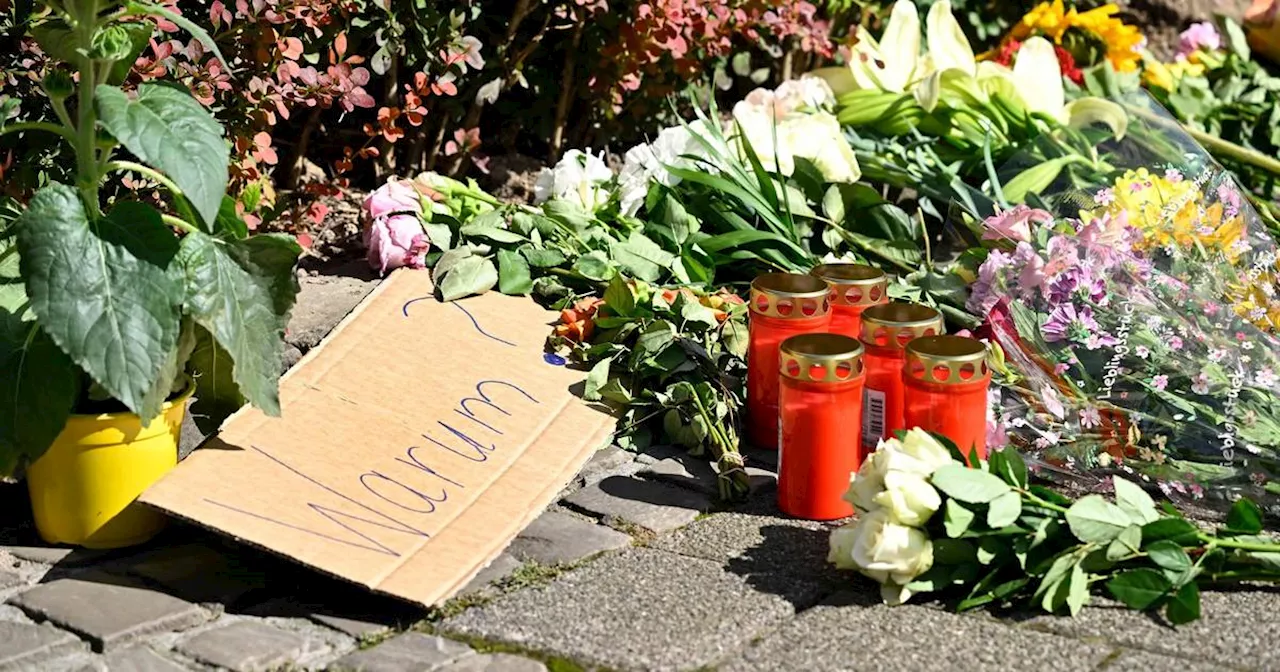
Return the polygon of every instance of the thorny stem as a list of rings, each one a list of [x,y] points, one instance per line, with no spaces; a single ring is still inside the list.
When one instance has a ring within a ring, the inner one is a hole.
[[[736,448],[729,440],[723,428],[710,415],[695,392],[693,399],[699,413],[707,425],[712,440],[710,445],[720,471],[719,475],[720,493],[723,499],[731,499],[749,489],[749,481],[742,460]]]
[[[1065,514],[1068,510],[1067,508],[1047,501],[1035,495],[1027,489],[1013,488],[1031,503],[1036,506],[1042,508]]]
[[[1220,538],[1205,534],[1197,534],[1198,538],[1211,546],[1257,552],[1280,553],[1280,544],[1276,544],[1236,541],[1229,538]]]

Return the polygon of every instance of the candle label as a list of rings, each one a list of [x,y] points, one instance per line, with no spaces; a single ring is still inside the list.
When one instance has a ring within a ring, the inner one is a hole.
[[[863,392],[862,442],[863,446],[872,449],[877,446],[880,439],[885,438],[885,414],[886,396],[884,392],[866,387]]]

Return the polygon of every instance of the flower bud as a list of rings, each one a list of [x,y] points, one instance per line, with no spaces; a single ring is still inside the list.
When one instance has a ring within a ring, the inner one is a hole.
[[[70,74],[60,68],[56,68],[49,71],[42,82],[42,87],[50,98],[56,100],[65,99],[74,93],[75,85]]]

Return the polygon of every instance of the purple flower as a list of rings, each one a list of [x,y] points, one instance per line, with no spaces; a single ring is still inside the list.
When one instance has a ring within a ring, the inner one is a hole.
[[[1091,308],[1087,306],[1077,310],[1073,303],[1063,303],[1053,309],[1042,328],[1042,333],[1046,342],[1054,342],[1068,339],[1083,340],[1089,335],[1097,331],[1099,327],[1093,316]]]
[[[425,268],[425,256],[430,247],[430,242],[417,215],[392,215],[377,218],[369,222],[364,232],[364,241],[367,248],[367,259],[372,268],[385,275],[388,271],[400,267]]]
[[[1239,191],[1231,183],[1223,183],[1217,189],[1217,195],[1219,199],[1224,205],[1225,215],[1229,218],[1233,217],[1238,214],[1241,203]]]
[[[1151,386],[1158,391],[1164,391],[1168,384],[1168,376],[1162,374],[1154,377],[1151,382]]]
[[[987,218],[984,222],[985,229],[982,236],[983,240],[995,240],[1006,239],[1016,242],[1027,242],[1031,240],[1031,225],[1051,222],[1053,218],[1049,212],[1042,210],[1030,208],[1024,204],[1019,204],[1008,210]]]
[[[1168,343],[1169,347],[1174,350],[1181,350],[1184,345],[1183,339],[1177,336],[1173,336],[1169,338]]]
[[[1009,266],[1011,262],[1010,256],[999,250],[991,250],[986,259],[979,269],[977,278],[972,288],[970,297],[966,304],[967,309],[981,316],[987,315],[1000,299],[1001,293],[999,285],[1003,270]]]
[[[1011,262],[1021,267],[1018,278],[1018,288],[1021,294],[1027,298],[1034,296],[1034,290],[1042,286],[1045,280],[1045,262],[1030,244],[1025,242],[1019,242],[1016,248]]]
[[[1181,171],[1175,168],[1168,168],[1164,173],[1165,179],[1172,183],[1177,183],[1182,181],[1184,177]]]
[[[1280,379],[1270,367],[1265,367],[1255,373],[1254,380],[1260,386],[1269,388],[1275,386]]]
[[[1079,411],[1080,423],[1082,427],[1086,428],[1097,427],[1101,426],[1101,418],[1099,410],[1096,407],[1088,406]]]
[[[1096,193],[1094,198],[1096,203],[1104,206],[1109,205],[1115,201],[1114,189],[1108,187],[1100,190]]]
[[[1193,24],[1180,34],[1180,41],[1177,56],[1185,58],[1197,50],[1216,51],[1221,47],[1221,38],[1214,25],[1207,21]]]
[[[1203,395],[1208,394],[1210,388],[1208,375],[1204,373],[1199,373],[1193,380],[1191,387],[1192,392],[1196,394]]]
[[[1065,418],[1066,409],[1053,386],[1046,385],[1041,388],[1041,395],[1044,406],[1052,415],[1060,420]]]

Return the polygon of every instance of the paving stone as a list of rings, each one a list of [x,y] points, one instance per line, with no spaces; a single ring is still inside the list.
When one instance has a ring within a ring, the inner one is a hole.
[[[822,589],[814,582],[796,578],[753,585],[714,562],[645,548],[635,548],[609,555],[562,575],[547,585],[509,593],[484,606],[470,609],[440,625],[445,631],[511,643],[580,661],[622,670],[693,669],[719,659],[760,633],[818,600]]]
[[[600,552],[617,549],[630,545],[632,540],[628,535],[567,513],[550,511],[542,514],[521,532],[507,549],[508,553],[521,560],[534,561],[546,565],[576,562],[586,557]]]
[[[713,496],[718,493],[716,471],[710,462],[704,457],[694,457],[687,454],[660,460],[642,469],[638,474],[643,477],[658,480]]]
[[[0,550],[6,551],[20,559],[45,564],[67,566],[80,566],[91,563],[100,559],[109,553],[108,551],[42,546],[12,545],[14,546],[0,546]]]
[[[818,522],[797,520],[774,515],[776,508],[768,507],[765,513],[728,512],[709,515],[681,529],[659,537],[651,543],[651,547],[689,556],[709,559],[720,563],[729,571],[744,577],[749,581],[769,583],[791,577],[800,577],[821,583],[833,592],[859,579],[850,574],[836,571],[827,561],[830,526]]]
[[[652,531],[661,533],[686,525],[711,506],[710,498],[705,495],[662,483],[627,477],[611,477],[578,491],[565,500],[569,505],[609,518],[613,518],[639,525]]]
[[[267,580],[265,569],[253,566],[252,562],[226,554],[201,543],[190,543],[160,549],[133,561],[126,571],[158,583],[183,598],[195,602],[213,602],[232,603],[252,591],[263,587]]]
[[[367,264],[354,262],[347,267],[336,269],[334,274],[307,276],[300,278],[300,290],[286,333],[286,342],[304,352],[318,345],[379,282],[370,274]]]
[[[650,446],[635,456],[635,461],[641,464],[648,465],[653,464],[661,460],[666,459],[687,453],[687,449],[673,446]]]
[[[1087,672],[1109,657],[1113,648],[1004,625],[992,619],[970,617],[913,605],[890,607],[876,603],[863,594],[847,593],[831,598],[732,656],[716,667],[720,672],[823,671],[914,672],[921,670],[961,670],[972,672],[1051,669],[1057,672]]]
[[[344,633],[358,639],[381,634],[391,629],[388,624],[329,614],[315,613],[307,615],[311,620]]]
[[[1025,623],[1029,627],[1081,639],[1089,638],[1107,641],[1119,646],[1177,657],[1212,662],[1221,665],[1263,669],[1280,669],[1280,647],[1260,647],[1257,643],[1280,641],[1280,619],[1273,616],[1280,612],[1280,591],[1269,587],[1255,587],[1251,589],[1203,592],[1201,597],[1202,619],[1173,628],[1161,618],[1128,609],[1113,601],[1098,598],[1073,619],[1035,616]]]
[[[635,463],[635,455],[616,446],[609,446],[596,452],[580,471],[578,477],[585,486],[596,483],[611,475],[618,473],[625,467]]]
[[[184,672],[187,668],[169,659],[145,646],[135,646],[108,654],[95,664],[84,667],[81,672],[88,672],[92,670],[105,670],[105,672]]]
[[[183,600],[145,588],[123,578],[104,574],[87,574],[72,578],[64,578],[29,589],[10,599],[11,603],[39,620],[47,620],[59,626],[77,633],[90,640],[96,651],[114,648],[146,634],[160,631],[185,629],[204,621],[208,615],[200,607]]]
[[[23,584],[26,581],[19,575],[12,572],[0,571],[0,590],[2,590]]]
[[[400,635],[371,648],[346,655],[331,666],[332,670],[357,670],[363,672],[434,672],[449,664],[474,654],[470,647],[460,642],[440,637],[411,632]]]
[[[485,589],[491,584],[508,576],[523,564],[520,560],[507,552],[503,552],[493,561],[479,572],[458,594],[461,595],[478,591]]]
[[[176,647],[179,652],[202,662],[240,672],[247,672],[278,667],[295,659],[303,653],[305,641],[302,636],[265,623],[253,621],[242,621],[198,633],[186,639]]]
[[[477,655],[465,657],[440,669],[439,672],[547,672],[547,667],[543,663],[527,658],[511,654],[500,653]]]
[[[68,654],[83,648],[82,642],[72,634],[47,625],[34,625],[18,623],[0,622],[0,670],[11,670],[28,669],[36,663]]]
[[[1227,669],[1220,665],[1164,656],[1147,652],[1127,650],[1113,654],[1113,658],[1099,668],[1099,672],[1148,672],[1170,670],[1176,670],[1180,672],[1213,672]]]

